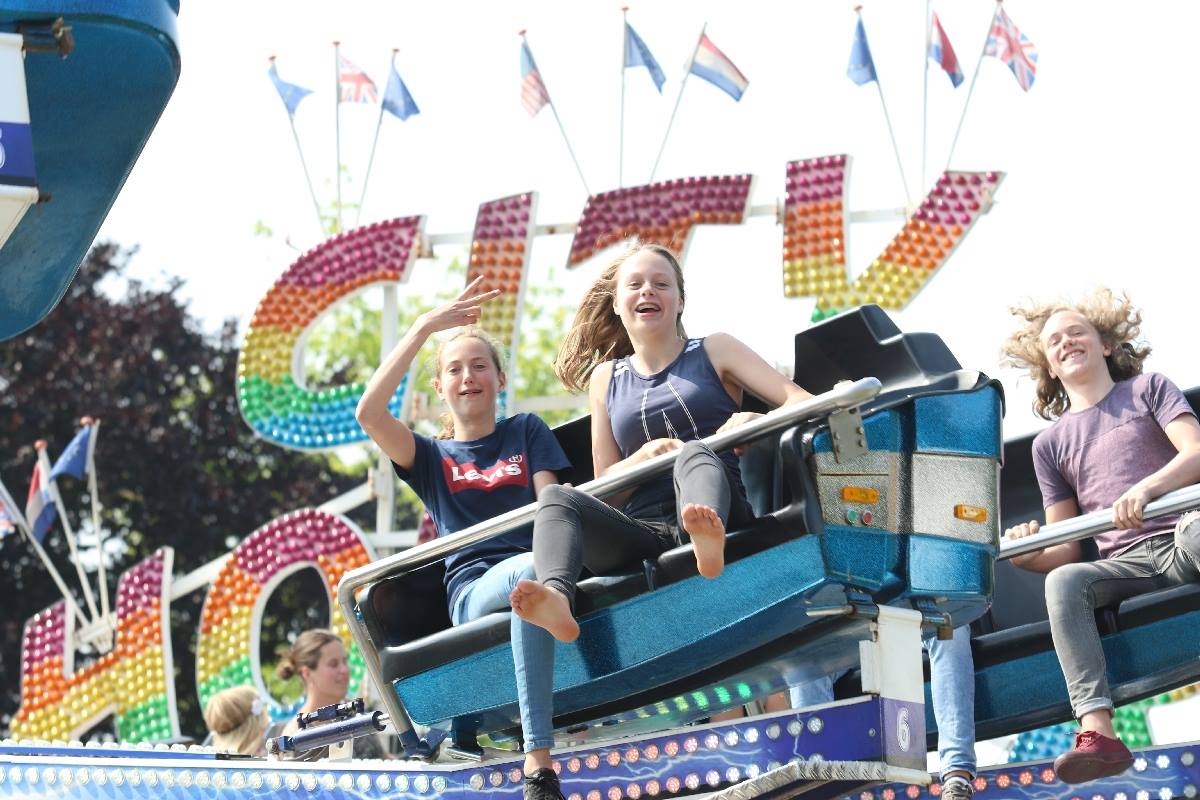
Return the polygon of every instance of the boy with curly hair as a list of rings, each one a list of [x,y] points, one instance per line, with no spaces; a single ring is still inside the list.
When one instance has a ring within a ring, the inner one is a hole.
[[[1059,756],[1054,767],[1065,783],[1080,783],[1125,772],[1134,758],[1114,732],[1104,656],[1093,610],[1138,594],[1200,580],[1200,512],[1142,520],[1146,503],[1169,491],[1200,482],[1200,425],[1179,388],[1161,374],[1141,371],[1151,348],[1138,340],[1142,315],[1127,298],[1101,288],[1077,304],[1040,304],[1011,310],[1026,323],[1004,343],[1005,364],[1026,368],[1037,383],[1034,413],[1055,423],[1034,438],[1033,457],[1048,524],[1111,507],[1115,529],[1095,536],[1101,560],[1083,562],[1079,540],[1052,546],[1012,559],[1020,567],[1046,573],[1046,600],[1053,641],[1065,677],[1073,712],[1081,726],[1072,750]],[[1010,528],[1005,535],[1015,539],[1038,533],[1039,523],[1033,521]]]

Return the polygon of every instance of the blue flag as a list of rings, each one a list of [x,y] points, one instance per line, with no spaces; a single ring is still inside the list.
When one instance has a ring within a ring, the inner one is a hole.
[[[50,479],[54,481],[64,475],[69,475],[77,479],[82,479],[89,469],[89,448],[92,432],[92,425],[84,425],[64,450],[51,468]]]
[[[626,21],[625,26],[624,55],[624,68],[632,67],[645,66],[658,91],[662,94],[662,88],[665,81],[665,76],[659,65],[643,41]]]
[[[399,74],[393,61],[388,82],[382,102],[383,109],[389,112],[403,121],[411,116],[421,112]]]
[[[878,80],[866,36],[864,26],[860,15],[857,23],[853,45],[847,72],[848,77],[859,86]]]
[[[299,102],[313,91],[284,81],[278,75],[273,59],[269,71],[269,76],[287,109],[289,116],[294,115]]]

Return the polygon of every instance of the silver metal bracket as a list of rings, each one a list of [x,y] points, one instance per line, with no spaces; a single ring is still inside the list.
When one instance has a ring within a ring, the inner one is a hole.
[[[843,463],[865,455],[867,451],[867,440],[859,408],[852,407],[833,412],[828,418],[834,455],[836,462]]]

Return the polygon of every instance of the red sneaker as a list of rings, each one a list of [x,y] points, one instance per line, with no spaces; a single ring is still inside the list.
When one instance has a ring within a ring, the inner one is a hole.
[[[1121,740],[1107,737],[1095,731],[1085,730],[1077,733],[1073,749],[1061,755],[1055,760],[1054,767],[1059,779],[1068,784],[1077,784],[1122,774],[1133,764],[1134,759],[1132,754]]]

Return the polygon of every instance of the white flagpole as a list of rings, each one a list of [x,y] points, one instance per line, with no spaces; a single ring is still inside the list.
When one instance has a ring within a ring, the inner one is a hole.
[[[675,104],[671,115],[657,156],[650,175],[649,182],[653,181],[663,154],[681,100],[694,60],[705,34],[707,22],[703,26],[694,49],[686,64]]]
[[[341,190],[342,186],[340,156],[340,108],[341,104],[340,91],[340,71],[339,42],[334,40],[335,56],[335,138],[336,162],[336,169],[335,173],[336,185],[337,220],[337,233],[342,232],[342,199]]]
[[[920,183],[918,188],[919,194],[924,195],[926,186],[927,164],[928,95],[929,58],[932,35],[932,25],[931,8],[932,0],[926,0],[925,19],[925,49],[923,55],[924,70],[923,75],[923,111],[922,134],[922,149]]]
[[[326,233],[321,215],[320,208],[311,179],[304,154],[301,147],[294,121],[294,116],[291,110],[288,110],[288,114],[289,124],[300,160],[302,168],[314,207],[318,217],[319,229],[324,237]],[[274,69],[275,56],[271,55],[269,59]]]
[[[558,126],[576,170],[587,195],[591,197],[591,193],[579,163],[565,131],[565,129],[557,112],[556,106],[546,89],[547,100],[547,104],[550,108]],[[528,48],[527,40],[524,29],[518,33],[521,37],[523,45]],[[542,76],[543,86],[546,78]]]
[[[38,463],[42,471],[42,476],[45,481],[58,512],[58,516],[64,530],[70,553],[71,560],[74,562],[81,584],[92,622],[98,620],[98,613],[90,583],[86,576],[79,558],[74,534],[66,514],[66,510],[55,480],[50,477],[51,467],[44,440],[39,440],[35,445],[37,451]]]
[[[81,625],[86,626],[91,624],[73,598],[61,575],[53,565],[44,549],[26,525],[20,523],[19,527],[47,569],[67,604],[69,608],[73,609]]]
[[[987,44],[1000,7],[1000,0],[997,0],[996,7],[988,27],[988,34],[981,49],[961,115],[953,138],[952,143],[946,163],[945,171],[949,170],[952,159],[972,96],[983,58],[987,48]]]
[[[15,512],[15,518],[13,522],[30,544],[60,591],[69,608],[73,609],[81,625],[87,625],[88,621],[74,600],[61,575],[53,564],[48,555],[34,536],[27,523],[24,516],[19,510],[3,483],[0,483],[0,491],[3,495],[4,501],[11,512]]]
[[[82,425],[90,425],[92,429],[89,438],[85,462],[90,496],[93,531],[96,538],[98,557],[98,580],[100,596],[100,606],[103,619],[108,620],[110,611],[108,587],[106,573],[103,531],[100,520],[101,507],[98,498],[98,485],[95,467],[94,454],[100,421],[85,417],[80,420]]]
[[[874,84],[876,85],[890,139],[893,146],[894,153],[906,197],[906,202],[909,214],[913,207],[909,186],[905,175],[898,145],[894,135],[894,131],[886,104],[877,68],[875,68]],[[861,6],[856,6],[855,10],[861,24]]]
[[[623,23],[622,30],[621,88],[618,173],[618,187],[623,188],[623,168],[625,99],[626,83],[626,64],[628,55],[629,39],[627,18],[628,6],[622,6]]]
[[[365,176],[358,206],[355,217],[355,227],[359,224],[371,173],[375,156],[380,132],[385,111],[383,98],[380,98],[380,108]],[[393,47],[388,82],[385,86],[384,92],[386,96],[387,87],[391,84],[391,74],[395,71],[394,62],[398,49]]]

